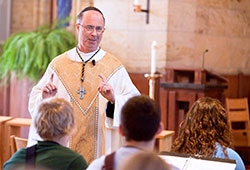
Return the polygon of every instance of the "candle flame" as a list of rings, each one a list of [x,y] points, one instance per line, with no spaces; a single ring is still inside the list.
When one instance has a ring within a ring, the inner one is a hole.
[[[157,44],[156,41],[153,41],[152,43],[152,47],[156,47]]]

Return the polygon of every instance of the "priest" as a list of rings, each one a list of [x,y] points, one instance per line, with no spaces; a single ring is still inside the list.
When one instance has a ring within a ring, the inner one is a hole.
[[[33,87],[30,95],[29,104],[29,111],[33,120],[36,114],[36,107],[43,99],[51,97],[58,97],[63,98],[70,102],[74,108],[76,121],[77,131],[71,138],[68,146],[82,155],[89,164],[96,158],[102,155],[110,153],[115,150],[123,144],[123,139],[120,137],[117,129],[120,122],[120,113],[122,105],[131,97],[140,94],[132,82],[126,70],[120,61],[112,55],[102,49],[99,45],[101,41],[103,33],[105,29],[105,19],[101,11],[94,7],[87,7],[81,11],[77,17],[76,27],[78,35],[78,43],[76,47],[56,57],[49,65],[44,75],[37,85]],[[40,138],[36,131],[33,123],[31,124],[29,135],[28,146],[34,145]]]

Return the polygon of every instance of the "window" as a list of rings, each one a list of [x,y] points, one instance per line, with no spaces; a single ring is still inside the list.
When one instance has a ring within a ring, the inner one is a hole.
[[[11,12],[11,0],[0,0],[0,24],[1,22],[0,27],[0,44],[1,44],[7,39],[10,34],[10,24],[11,16],[10,18]]]

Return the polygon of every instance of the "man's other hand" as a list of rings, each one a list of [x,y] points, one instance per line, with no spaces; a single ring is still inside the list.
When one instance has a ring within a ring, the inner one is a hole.
[[[53,80],[54,74],[52,73],[50,78],[50,82],[45,86],[42,88],[42,98],[44,99],[55,96],[57,92],[57,87],[53,84]]]
[[[98,76],[100,77],[102,81],[98,87],[98,91],[100,92],[103,97],[104,97],[112,103],[116,102],[115,101],[115,98],[112,86],[108,83],[107,84],[107,80],[100,74]]]

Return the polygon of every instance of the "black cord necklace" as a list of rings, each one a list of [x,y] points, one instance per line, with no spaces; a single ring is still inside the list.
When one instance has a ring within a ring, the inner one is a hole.
[[[84,61],[80,54],[78,50],[78,47],[76,47],[76,52],[81,60],[82,60],[83,65],[82,68],[82,72],[81,79],[80,79],[83,84],[85,78],[84,77],[85,66],[86,64],[87,63],[99,52],[101,48],[98,49],[88,60]],[[85,91],[82,84],[80,87],[80,90],[77,91],[78,94],[80,94],[80,99],[82,100],[84,98],[84,94],[88,93],[86,91],[86,89]]]
[[[81,59],[83,64],[82,71],[81,81],[84,82],[84,75],[85,67],[86,63],[87,63],[100,51],[100,47],[88,60],[84,61],[80,54],[78,50],[78,47],[76,47],[76,51],[80,59]]]

